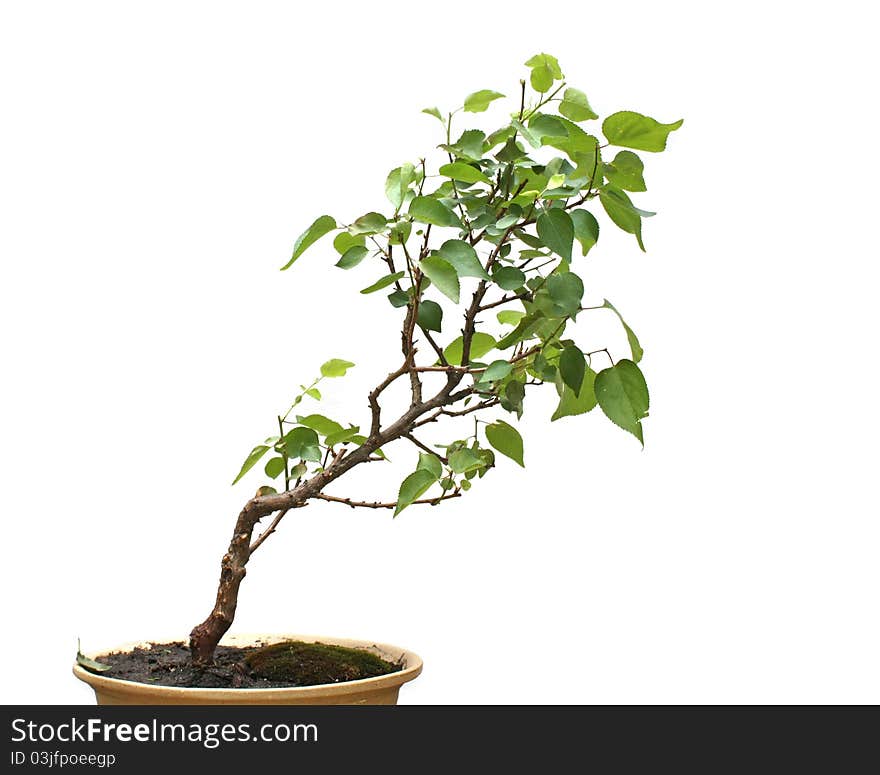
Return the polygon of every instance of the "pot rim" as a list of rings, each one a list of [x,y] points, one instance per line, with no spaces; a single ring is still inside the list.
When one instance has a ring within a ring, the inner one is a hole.
[[[389,644],[368,640],[285,633],[276,634],[254,633],[238,633],[223,637],[219,645],[234,646],[250,646],[259,642],[265,645],[287,640],[296,640],[312,643],[318,642],[367,650],[394,661],[403,660],[404,667],[399,671],[381,676],[344,682],[295,687],[241,688],[228,687],[222,688],[180,687],[144,683],[106,676],[86,670],[75,662],[73,666],[74,675],[94,688],[112,691],[115,686],[136,690],[146,695],[183,697],[197,694],[209,697],[249,696],[267,697],[280,694],[305,698],[319,696],[343,695],[357,692],[377,690],[400,685],[413,680],[422,672],[423,660],[414,652]],[[125,651],[157,641],[130,641],[112,648],[92,649],[84,654],[95,659],[99,654],[117,651]]]

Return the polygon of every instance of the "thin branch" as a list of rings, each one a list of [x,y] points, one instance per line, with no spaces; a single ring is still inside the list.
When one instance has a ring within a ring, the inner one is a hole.
[[[290,508],[286,508],[277,513],[277,514],[269,526],[249,547],[249,555],[252,555],[253,553],[270,535],[274,533],[279,523],[288,512]]]
[[[397,502],[374,502],[358,501],[347,498],[334,496],[323,493],[319,493],[314,498],[330,502],[340,503],[354,508],[358,507],[376,509],[393,509],[397,507]],[[458,490],[457,491],[433,498],[422,499],[413,501],[410,505],[419,505],[423,504],[436,505],[442,501],[462,496]]]
[[[427,446],[416,438],[411,434],[405,434],[404,438],[408,439],[413,444],[427,453],[437,457],[444,463],[448,463],[447,458],[441,455]]]

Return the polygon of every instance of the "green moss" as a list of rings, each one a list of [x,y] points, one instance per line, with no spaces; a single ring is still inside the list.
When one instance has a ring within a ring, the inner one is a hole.
[[[245,660],[253,675],[267,680],[283,682],[291,686],[306,686],[357,680],[383,675],[399,671],[400,665],[389,662],[368,651],[333,645],[295,641],[285,641],[260,648],[249,654]]]

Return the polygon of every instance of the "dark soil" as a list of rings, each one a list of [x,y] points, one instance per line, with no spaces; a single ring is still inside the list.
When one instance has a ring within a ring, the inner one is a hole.
[[[99,663],[111,666],[102,676],[148,684],[177,687],[218,688],[273,688],[307,686],[345,682],[388,674],[402,670],[402,665],[389,662],[368,651],[318,643],[286,641],[268,646],[255,646],[243,648],[219,646],[215,656],[215,664],[208,668],[196,669],[191,666],[189,649],[181,642],[158,644],[154,643],[123,653],[115,652],[96,657]]]

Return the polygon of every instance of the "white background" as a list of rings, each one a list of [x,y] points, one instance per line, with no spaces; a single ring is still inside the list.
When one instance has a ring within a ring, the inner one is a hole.
[[[2,702],[87,703],[94,699],[69,673],[78,634],[86,647],[186,634],[211,608],[218,567],[238,509],[259,481],[228,486],[246,451],[273,431],[273,417],[329,356],[358,362],[348,378],[326,384],[326,413],[364,423],[366,390],[398,363],[397,318],[382,296],[359,296],[377,270],[338,271],[329,238],[312,248],[289,273],[278,273],[297,235],[324,211],[346,221],[384,205],[386,171],[434,149],[440,124],[418,111],[429,104],[452,109],[471,91],[490,87],[514,96],[528,56],[548,50],[601,114],[632,108],[665,121],[686,118],[664,155],[645,154],[648,191],[636,203],[660,214],[645,223],[646,255],[604,218],[599,247],[576,264],[593,299],[611,298],[641,337],[652,400],[645,450],[598,413],[549,424],[553,392],[529,402],[523,422],[527,470],[503,462],[462,501],[400,515],[316,504],[290,516],[255,558],[242,592],[236,630],[340,635],[396,642],[422,654],[426,672],[401,695],[408,703],[856,703],[880,701],[876,477],[877,178],[874,40],[861,3],[499,3],[7,2],[0,12],[0,222],[2,349]],[[372,471],[328,489],[349,495],[395,497],[397,481],[415,465],[411,450],[398,447],[392,477]],[[579,340],[609,342],[617,358],[627,351],[619,329],[597,313],[577,324]]]

